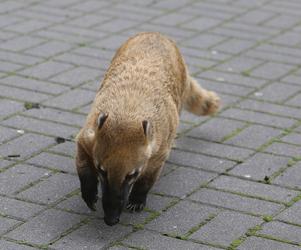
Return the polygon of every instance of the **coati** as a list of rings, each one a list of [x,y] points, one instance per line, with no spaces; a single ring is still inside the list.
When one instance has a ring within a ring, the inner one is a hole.
[[[133,211],[140,211],[145,207],[147,195],[159,175],[171,149],[179,121],[179,116],[182,107],[196,115],[209,115],[215,113],[219,107],[219,98],[215,93],[204,89],[190,76],[181,54],[173,41],[160,33],[152,32],[144,32],[136,35],[127,40],[117,51],[113,58],[95,98],[85,124],[77,136],[77,147],[76,164],[80,182],[82,198],[90,209],[95,210],[99,180],[102,188],[102,203],[104,211],[104,220],[107,225],[113,225],[119,222],[120,215],[125,205],[129,209]]]

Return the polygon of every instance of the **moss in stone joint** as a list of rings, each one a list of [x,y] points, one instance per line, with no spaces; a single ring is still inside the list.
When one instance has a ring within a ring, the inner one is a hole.
[[[229,250],[235,250],[244,240],[244,238],[238,238],[240,239],[236,239],[233,241],[232,242],[228,248],[226,249]]]
[[[273,217],[269,215],[265,215],[264,217],[263,215],[263,219],[265,222],[269,222],[273,220]]]

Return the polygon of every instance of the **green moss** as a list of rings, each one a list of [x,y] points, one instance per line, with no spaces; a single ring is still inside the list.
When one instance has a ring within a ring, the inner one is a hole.
[[[143,230],[144,229],[144,225],[142,224],[134,224],[133,227],[134,231]]]
[[[273,217],[269,215],[265,215],[267,216],[263,216],[263,220],[266,222],[269,222],[273,220]]]
[[[248,236],[252,236],[256,234],[256,232],[257,232],[262,229],[262,226],[260,225],[258,225],[254,227],[249,229],[246,234]]]
[[[240,239],[236,239],[233,241],[232,242],[228,248],[226,249],[229,250],[234,250],[245,240],[242,238],[238,238]]]
[[[40,107],[40,104],[38,103],[26,102],[25,101],[24,106],[27,110],[36,108],[37,109],[41,108]]]
[[[245,70],[244,72],[243,70],[241,74],[244,76],[249,77],[251,75],[251,71],[249,70]]]
[[[299,194],[299,195],[293,198],[292,199],[290,202],[286,203],[287,208],[288,207],[292,206],[292,205],[300,200],[301,200],[301,194]]]

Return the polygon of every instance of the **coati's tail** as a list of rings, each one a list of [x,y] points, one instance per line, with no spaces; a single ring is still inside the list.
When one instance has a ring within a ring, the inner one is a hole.
[[[220,104],[220,100],[216,93],[211,91],[209,91],[201,87],[192,77],[188,76],[187,79],[187,87],[184,99],[184,108],[188,111],[196,115],[209,115],[213,114],[218,111]]]

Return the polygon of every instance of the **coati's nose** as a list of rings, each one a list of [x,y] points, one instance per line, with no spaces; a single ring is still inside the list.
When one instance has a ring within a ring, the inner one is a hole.
[[[119,221],[119,217],[104,217],[104,220],[107,225],[112,226],[118,223]]]

